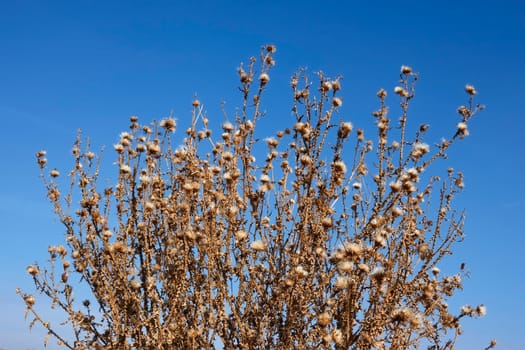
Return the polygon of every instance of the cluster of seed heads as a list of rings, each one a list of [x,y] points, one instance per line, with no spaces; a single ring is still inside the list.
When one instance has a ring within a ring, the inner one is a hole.
[[[446,302],[462,285],[463,266],[458,274],[443,275],[438,265],[463,234],[463,215],[454,212],[451,199],[464,187],[462,174],[449,169],[443,179],[427,174],[435,160],[446,157],[446,152],[452,144],[468,135],[467,122],[482,106],[473,107],[474,87],[466,85],[470,103],[457,109],[461,119],[452,135],[433,148],[424,141],[429,125],[423,124],[412,138],[407,133],[408,107],[414,97],[416,76],[411,67],[401,66],[399,85],[392,89],[400,103],[399,118],[390,119],[385,88],[378,90],[379,108],[372,113],[377,130],[377,140],[367,139],[363,131],[344,118],[341,77],[329,78],[319,71],[317,84],[301,70],[291,78],[292,117],[288,127],[269,135],[260,135],[258,125],[271,121],[272,115],[265,115],[262,95],[271,84],[270,71],[274,64],[275,45],[266,45],[258,60],[254,58],[238,69],[243,103],[234,117],[223,121],[218,139],[214,137],[200,100],[193,99],[191,124],[181,128],[172,116],[153,124],[141,125],[138,117],[132,115],[128,131],[121,133],[114,147],[117,167],[106,174],[97,155],[78,137],[73,147],[74,164],[69,174],[70,183],[64,196],[59,189],[64,181],[57,169],[48,170],[45,150],[35,154],[49,198],[66,230],[65,245],[49,246],[49,267],[32,264],[27,269],[38,291],[50,298],[54,306],[66,313],[66,324],[74,329],[73,338],[60,335],[37,311],[35,296],[19,291],[35,324],[40,323],[61,345],[70,349],[297,349],[412,349],[424,341],[439,349],[449,347],[461,332],[460,319],[465,316],[484,316],[484,305],[451,310]],[[74,292],[79,281],[88,285],[93,294],[78,306]]]

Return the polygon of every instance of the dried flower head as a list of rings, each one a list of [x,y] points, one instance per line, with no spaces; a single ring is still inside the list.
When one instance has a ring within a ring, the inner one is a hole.
[[[271,182],[271,178],[268,175],[264,174],[262,176],[261,174],[260,181],[263,183],[267,183]]]
[[[337,344],[342,344],[343,342],[343,334],[341,330],[337,328],[333,330],[331,334],[333,341]]]
[[[342,273],[348,273],[352,271],[354,267],[354,266],[353,262],[349,261],[341,261],[337,266],[338,270]]]
[[[240,241],[246,239],[248,236],[247,232],[244,230],[239,230],[235,232],[235,237]]]
[[[176,129],[176,122],[174,118],[167,118],[162,120],[160,120],[162,121],[158,124],[168,132],[174,132]]]
[[[465,93],[466,91],[469,95],[473,96],[477,94],[477,92],[474,87],[473,85],[467,84],[465,87]]]
[[[259,81],[260,81],[262,85],[264,85],[268,83],[270,79],[269,75],[266,73],[262,73],[259,77]]]
[[[397,217],[401,216],[403,214],[403,210],[400,208],[396,206],[397,207],[392,208],[392,212],[391,210],[392,216]]]
[[[275,138],[271,137],[267,138],[265,140],[268,145],[268,146],[272,147],[276,147],[277,146],[279,142]]]
[[[137,290],[141,288],[141,283],[138,281],[134,279],[130,281],[130,284],[131,288]]]
[[[253,250],[258,251],[264,251],[266,249],[266,245],[263,241],[259,240],[255,240],[257,241],[252,242],[251,247]]]
[[[131,171],[131,169],[129,165],[123,164],[120,167],[120,173],[125,174],[129,174]]]
[[[343,139],[347,138],[351,132],[353,128],[353,126],[351,122],[343,122],[342,124],[341,122],[338,132],[338,137],[342,138]]]
[[[318,324],[323,327],[324,327],[328,326],[331,322],[332,320],[332,316],[327,312],[322,312],[318,317]]]
[[[323,227],[323,228],[327,229],[332,227],[333,226],[333,222],[331,217],[329,216],[325,216],[327,217],[322,218],[321,223]]]
[[[415,159],[419,159],[422,156],[426,154],[430,151],[429,145],[425,143],[417,142],[416,141],[413,145],[411,154]]]
[[[273,54],[273,52],[274,54],[277,50],[275,45],[267,45],[266,47],[266,51]]]
[[[486,307],[482,304],[480,305],[478,305],[476,309],[476,312],[478,316],[482,317],[486,315]]]
[[[376,280],[382,280],[385,276],[385,271],[384,267],[380,266],[377,266],[373,268],[369,275],[370,277]]]
[[[461,122],[457,124],[457,131],[460,136],[468,136],[469,134],[468,128],[466,123],[465,122]]]
[[[33,265],[29,265],[26,270],[30,275],[34,276],[40,273],[38,266]]]
[[[128,132],[122,132],[120,135],[121,142],[126,141],[132,141],[133,139],[133,135],[132,135]]]
[[[334,172],[339,173],[346,173],[347,169],[346,164],[342,161],[337,161],[333,163],[333,166]]]
[[[389,185],[389,186],[393,192],[398,192],[400,191],[402,187],[402,183],[398,181],[394,182],[391,182]]]
[[[397,86],[394,88],[394,92],[399,95],[404,97],[408,96],[408,90],[407,92],[404,88]]]
[[[306,278],[304,277],[308,276],[308,273],[302,265],[298,265],[295,269],[295,273],[301,278]]]
[[[124,149],[124,147],[120,142],[119,144],[115,144],[114,146],[114,150],[118,153],[123,153]]]
[[[321,85],[321,91],[328,91],[332,89],[332,84],[328,81],[324,81]]]
[[[345,289],[347,288],[349,284],[349,280],[348,277],[343,276],[339,276],[336,280],[334,285],[336,289],[341,290]]]
[[[160,146],[156,143],[152,142],[149,142],[147,145],[147,150],[149,155],[156,158],[160,157],[161,150]]]
[[[403,65],[402,67],[401,65],[401,73],[407,75],[412,73],[412,68],[408,66]]]
[[[35,303],[35,298],[31,295],[25,297],[25,301],[28,307],[32,307]]]
[[[226,122],[222,124],[222,126],[223,130],[229,132],[233,130],[234,128],[233,124],[229,122]]]

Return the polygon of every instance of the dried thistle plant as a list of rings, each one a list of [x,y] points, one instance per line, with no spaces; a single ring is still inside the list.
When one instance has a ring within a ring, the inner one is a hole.
[[[463,175],[449,168],[442,178],[425,173],[454,143],[468,135],[468,122],[483,106],[474,105],[475,88],[467,84],[468,103],[458,109],[460,119],[450,137],[433,146],[424,142],[429,125],[422,125],[414,135],[407,134],[408,109],[413,98],[417,76],[409,66],[401,66],[400,85],[393,90],[400,103],[401,119],[392,120],[387,110],[387,92],[382,88],[377,94],[379,108],[372,114],[375,121],[374,142],[339,116],[341,79],[330,79],[320,72],[314,82],[301,70],[291,80],[294,122],[263,142],[255,131],[264,114],[260,102],[269,82],[275,46],[264,46],[259,61],[253,58],[238,70],[243,104],[233,121],[224,122],[219,139],[213,137],[199,100],[193,100],[192,124],[186,129],[182,146],[175,146],[172,139],[178,125],[171,117],[151,125],[140,125],[137,117],[131,117],[129,131],[122,133],[114,149],[117,155],[118,179],[113,187],[101,188],[103,170],[97,157],[79,135],[73,147],[74,165],[69,174],[71,184],[64,195],[58,187],[59,171],[47,171],[45,151],[36,154],[49,199],[66,230],[64,245],[49,247],[49,267],[28,266],[38,292],[50,298],[53,306],[66,312],[65,322],[72,330],[72,338],[59,334],[35,308],[35,297],[19,290],[33,323],[39,323],[63,346],[70,349],[404,349],[426,346],[430,349],[452,349],[461,330],[460,319],[466,316],[481,316],[486,312],[483,305],[450,311],[447,301],[462,286],[463,266],[455,275],[443,275],[438,266],[463,236],[464,215],[453,210],[452,199],[463,188]],[[89,287],[91,298],[77,301],[74,294],[80,283]],[[267,150],[263,161],[255,160],[255,148],[262,144]]]

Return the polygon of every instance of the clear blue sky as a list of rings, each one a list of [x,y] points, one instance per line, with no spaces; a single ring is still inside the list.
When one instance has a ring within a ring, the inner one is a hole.
[[[465,192],[458,197],[457,206],[467,210],[466,240],[458,246],[453,261],[466,261],[472,275],[454,301],[455,305],[484,303],[489,311],[486,318],[464,322],[464,335],[457,344],[459,349],[481,349],[493,338],[498,339],[500,349],[516,350],[525,348],[523,321],[525,286],[523,268],[525,194],[524,177],[525,165],[523,87],[525,80],[525,6],[522,1],[221,1],[4,1],[0,6],[0,118],[2,129],[0,140],[0,221],[1,273],[0,299],[0,349],[41,349],[42,333],[36,329],[30,333],[23,317],[24,307],[14,292],[16,287],[32,288],[24,268],[35,260],[44,261],[48,244],[60,244],[63,230],[53,216],[38,176],[33,153],[42,148],[47,148],[51,166],[67,169],[70,148],[79,127],[92,138],[95,148],[113,144],[133,113],[146,122],[172,113],[182,122],[188,117],[195,92],[205,105],[210,119],[222,119],[220,103],[223,99],[230,114],[240,104],[235,68],[266,43],[277,44],[277,66],[271,74],[267,128],[286,121],[290,105],[288,80],[296,68],[307,66],[310,72],[321,69],[329,75],[343,74],[343,114],[357,126],[368,126],[371,112],[376,108],[374,93],[381,87],[393,91],[401,64],[410,65],[421,74],[412,116],[415,123],[430,122],[435,142],[456,124],[455,108],[465,102],[464,83],[474,84],[480,94],[478,100],[488,107],[469,126],[471,136],[453,150],[447,164],[464,171],[466,179]]]

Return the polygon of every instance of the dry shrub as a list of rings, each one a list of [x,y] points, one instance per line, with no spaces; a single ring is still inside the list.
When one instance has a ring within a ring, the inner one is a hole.
[[[459,120],[450,137],[433,146],[424,143],[428,125],[421,125],[412,137],[407,130],[407,117],[417,77],[411,68],[403,65],[394,98],[400,102],[401,119],[390,119],[386,103],[387,93],[383,88],[377,93],[379,108],[374,113],[374,143],[337,113],[342,104],[340,79],[329,79],[320,72],[312,83],[302,70],[291,78],[294,123],[262,142],[255,131],[263,116],[260,99],[269,84],[275,46],[265,46],[259,59],[239,68],[243,104],[235,118],[222,124],[222,135],[213,137],[199,100],[193,101],[192,123],[187,129],[181,146],[172,144],[178,123],[171,117],[151,125],[140,125],[137,117],[131,117],[129,131],[122,133],[115,147],[119,174],[115,186],[102,188],[100,161],[79,136],[73,148],[74,166],[69,175],[71,182],[65,196],[57,186],[58,170],[52,170],[47,177],[45,151],[36,154],[50,201],[66,230],[64,245],[49,247],[50,265],[44,269],[35,264],[27,268],[39,292],[50,298],[53,305],[66,313],[73,339],[63,337],[35,310],[35,297],[19,291],[35,324],[40,323],[64,346],[71,349],[404,349],[425,345],[430,349],[452,349],[460,330],[461,317],[484,315],[483,305],[450,311],[446,301],[462,286],[463,266],[455,275],[443,275],[438,267],[444,257],[452,253],[453,244],[462,239],[464,215],[453,210],[452,199],[463,188],[463,175],[449,168],[442,178],[425,173],[454,143],[468,135],[467,123],[482,106],[472,104],[477,91],[467,84],[468,103],[458,109]],[[76,302],[74,291],[80,280],[91,292],[91,299]],[[261,162],[255,159],[256,148],[265,147]]]

